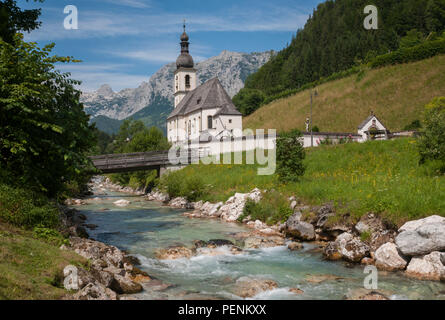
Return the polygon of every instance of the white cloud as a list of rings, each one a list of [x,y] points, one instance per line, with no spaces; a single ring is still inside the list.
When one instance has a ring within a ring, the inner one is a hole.
[[[147,8],[151,7],[151,1],[133,0],[105,0],[105,2],[106,2],[118,5],[131,7],[136,8]]]
[[[83,81],[79,89],[85,92],[89,92],[97,90],[102,85],[106,83],[110,85],[114,91],[119,91],[128,88],[136,88],[144,81],[148,81],[150,76],[129,74],[121,70],[125,70],[128,65],[124,64],[85,64],[82,63],[78,64],[68,64],[58,65],[57,68],[62,72],[70,72],[72,79]]]
[[[229,10],[225,13],[213,14],[204,13],[196,14],[158,13],[151,12],[135,14],[127,12],[112,13],[114,12],[84,11],[79,7],[79,30],[64,30],[63,25],[63,15],[53,12],[52,19],[45,21],[40,29],[33,31],[26,39],[32,41],[45,40],[52,41],[60,39],[75,39],[94,38],[135,35],[153,36],[172,33],[177,33],[184,17],[188,20],[188,28],[191,32],[208,31],[224,31],[243,32],[266,31],[294,31],[303,26],[308,17],[307,14],[302,13],[300,9],[292,8],[273,7],[269,9]]]

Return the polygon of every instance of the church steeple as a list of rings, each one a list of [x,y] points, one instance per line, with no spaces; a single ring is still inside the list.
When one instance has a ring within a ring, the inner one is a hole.
[[[188,92],[192,91],[196,88],[196,84],[197,80],[196,71],[194,68],[194,62],[192,57],[189,53],[189,37],[186,31],[185,19],[184,21],[183,26],[183,32],[180,37],[181,53],[176,62],[177,69],[175,72],[175,81],[174,85],[175,93],[175,108],[176,108]]]
[[[181,42],[180,44],[181,46],[181,54],[178,58],[176,62],[177,66],[177,69],[184,68],[193,68],[194,66],[194,62],[192,57],[189,53],[189,37],[186,32],[186,28],[185,21],[184,19],[183,28],[183,33],[180,38]]]

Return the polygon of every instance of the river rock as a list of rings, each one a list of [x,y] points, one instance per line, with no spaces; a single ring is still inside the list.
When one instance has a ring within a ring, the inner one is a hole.
[[[182,197],[172,199],[169,203],[169,207],[170,206],[174,208],[187,208],[188,204],[188,202],[186,198]]]
[[[445,267],[442,261],[442,254],[439,252],[433,252],[429,254],[422,257],[416,257],[412,258],[407,268],[406,273],[408,276],[423,280],[445,280]]]
[[[278,284],[273,280],[255,279],[247,277],[241,277],[236,281],[235,286],[233,290],[236,295],[243,298],[249,298],[253,297],[262,292],[272,290],[278,288]]]
[[[369,232],[374,233],[372,232],[382,231],[385,229],[383,223],[380,218],[376,217],[373,213],[366,215],[362,216],[362,217],[359,222],[354,226],[355,230],[360,234],[364,233],[365,232]]]
[[[297,295],[301,295],[304,294],[304,291],[298,288],[291,288],[290,287],[289,292],[293,293]]]
[[[365,257],[369,254],[369,247],[363,242],[359,239],[354,237],[351,233],[344,233],[339,236],[336,241],[338,247],[338,251],[339,251],[343,259],[352,262],[359,262]]]
[[[270,237],[251,236],[253,237],[249,237],[244,240],[244,248],[247,249],[257,249],[275,247],[280,246],[284,246],[285,244],[285,240],[281,237],[276,236]]]
[[[121,199],[122,200],[115,201],[113,204],[117,206],[122,207],[128,206],[131,202],[127,200]]]
[[[317,214],[317,220],[315,223],[316,227],[321,228],[323,228],[330,217],[334,216],[335,214],[333,206],[330,204],[326,204],[318,209]]]
[[[164,249],[160,249],[155,252],[156,258],[160,260],[172,260],[184,258],[188,258],[192,257],[193,253],[191,249],[184,247],[172,247],[170,248]]]
[[[286,225],[286,230],[285,232],[287,236],[289,236],[297,238],[301,240],[307,241],[311,241],[315,240],[316,236],[314,226],[311,224],[306,222],[300,221],[300,217],[294,214],[287,220]]]
[[[237,193],[233,196],[227,200],[227,201],[219,210],[219,216],[224,220],[230,222],[234,222],[238,220],[238,219],[243,213],[246,201],[249,199],[254,201],[259,202],[261,198],[261,191],[256,188],[247,194]]]
[[[342,256],[339,250],[337,242],[333,241],[331,242],[329,242],[327,246],[323,249],[323,254],[326,259],[332,261],[336,261],[342,259]]]
[[[106,245],[103,243],[88,239],[83,239],[72,237],[74,238],[70,238],[70,243],[73,250],[78,254],[85,258],[93,260],[101,260],[105,262],[108,266],[112,266],[118,268],[123,268],[123,263],[124,255],[122,251],[115,247],[110,245]]]
[[[288,244],[288,249],[291,251],[297,251],[303,249],[303,245],[301,243],[297,242],[292,242]]]
[[[397,247],[394,243],[386,243],[377,250],[374,255],[376,261],[376,265],[379,269],[387,271],[403,270],[406,268],[407,262],[398,252]]]
[[[317,284],[327,281],[334,281],[343,280],[344,278],[335,275],[323,274],[321,275],[307,275],[305,278],[306,281],[310,283]]]
[[[114,292],[110,289],[105,287],[105,286],[98,282],[93,282],[95,283],[90,283],[76,293],[74,294],[73,298],[76,300],[117,300],[117,296],[115,292]]]
[[[409,222],[402,226],[399,230],[400,234],[396,238],[396,244],[403,255],[410,256],[417,256],[426,255],[434,251],[441,251],[445,250],[445,218],[438,216],[431,216],[427,218]]]
[[[390,300],[387,296],[391,294],[385,292],[385,293],[373,290],[367,290],[362,288],[360,289],[350,290],[346,296],[346,300]]]
[[[140,284],[133,281],[129,278],[129,277],[116,274],[114,276],[114,281],[111,282],[110,288],[119,294],[133,294],[141,292],[143,289],[141,285]]]

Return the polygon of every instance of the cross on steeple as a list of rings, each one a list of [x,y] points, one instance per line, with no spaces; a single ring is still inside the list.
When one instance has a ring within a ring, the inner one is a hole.
[[[185,33],[186,31],[186,19],[184,19],[183,22],[183,27]]]

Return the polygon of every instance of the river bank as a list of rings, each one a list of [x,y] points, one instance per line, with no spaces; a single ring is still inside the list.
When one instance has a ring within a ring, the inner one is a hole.
[[[322,254],[328,243],[317,236],[315,241],[302,241],[295,238],[285,237],[286,229],[279,230],[279,226],[266,227],[256,223],[220,222],[221,218],[192,219],[192,215],[204,217],[203,212],[191,208],[191,204],[177,199],[168,202],[160,192],[156,198],[165,202],[153,201],[154,193],[147,196],[117,193],[103,181],[95,189],[104,195],[96,195],[84,200],[84,204],[75,207],[86,215],[90,224],[99,226],[90,232],[93,238],[127,251],[140,260],[140,269],[157,280],[153,282],[142,283],[143,291],[130,297],[140,299],[284,299],[443,299],[444,285],[439,282],[422,281],[407,277],[401,272],[379,271],[379,290],[363,290],[364,266],[344,261],[327,261]],[[238,202],[232,199],[232,205]],[[211,206],[203,204],[204,208]]]

